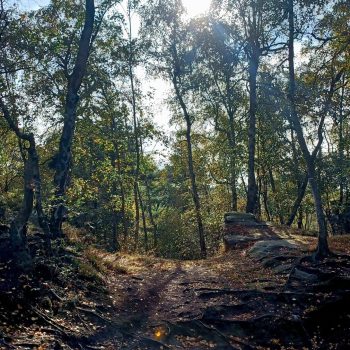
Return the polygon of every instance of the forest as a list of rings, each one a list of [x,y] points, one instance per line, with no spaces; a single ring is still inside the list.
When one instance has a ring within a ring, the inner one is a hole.
[[[38,0],[34,1],[0,0],[0,349],[350,349],[350,91],[350,6],[347,0]]]

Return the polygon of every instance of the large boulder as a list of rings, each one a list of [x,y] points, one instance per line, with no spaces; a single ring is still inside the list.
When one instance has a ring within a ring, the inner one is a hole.
[[[257,242],[254,245],[249,251],[249,255],[250,255],[256,259],[262,259],[266,257],[271,257],[276,255],[280,255],[288,253],[293,252],[299,248],[293,241],[280,239],[276,239],[274,240],[265,240]]]
[[[236,249],[238,248],[247,246],[249,243],[254,242],[262,238],[258,235],[252,235],[254,236],[246,235],[237,235],[231,234],[229,235],[225,235],[223,239],[225,251],[227,251],[231,249]]]
[[[256,242],[248,252],[249,255],[260,262],[264,267],[273,269],[276,273],[281,274],[285,274],[290,272],[293,263],[300,253],[299,250],[300,247],[294,242],[289,240],[279,239],[274,239],[272,240],[265,240]]]
[[[250,213],[233,212],[229,212],[224,214],[225,223],[247,222],[256,222],[256,219],[254,215]]]
[[[233,212],[229,212],[224,215],[225,226],[229,226],[236,225],[247,227],[266,227],[266,223],[264,222],[258,221],[254,215],[250,213]]]

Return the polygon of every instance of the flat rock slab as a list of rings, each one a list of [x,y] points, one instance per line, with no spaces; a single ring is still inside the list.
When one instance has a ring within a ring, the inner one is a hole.
[[[271,257],[277,254],[280,254],[287,251],[294,251],[299,249],[298,245],[294,242],[290,240],[277,239],[275,240],[266,240],[260,241],[254,244],[254,246],[250,249],[248,253],[253,257],[257,259],[262,259],[266,257]]]
[[[258,240],[261,239],[262,235],[258,234],[249,236],[237,235],[227,235],[223,238],[225,249],[226,251],[230,249],[235,249],[243,246],[247,243],[253,242]]]
[[[257,221],[254,215],[250,213],[230,212],[229,213],[225,213],[224,217],[225,223],[236,223],[247,222],[256,223]]]
[[[292,265],[299,253],[299,246],[292,241],[288,240],[278,239],[272,240],[266,240],[260,241],[255,243],[252,248],[248,251],[248,255],[259,261],[265,267],[274,270],[276,274],[287,274],[291,271]]]
[[[239,226],[247,228],[263,228],[267,227],[267,223],[257,220],[256,218],[253,214],[249,213],[231,212],[224,214],[225,229],[230,229],[235,226]]]

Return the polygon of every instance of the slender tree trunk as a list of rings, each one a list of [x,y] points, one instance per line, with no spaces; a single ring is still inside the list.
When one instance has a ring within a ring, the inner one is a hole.
[[[137,249],[138,245],[140,226],[140,214],[139,191],[139,187],[138,180],[139,182],[140,162],[140,154],[139,133],[139,129],[137,117],[136,98],[136,94],[134,78],[133,67],[134,61],[133,63],[134,56],[132,34],[131,1],[128,1],[128,11],[129,33],[129,53],[128,62],[129,76],[132,96],[132,112],[133,120],[134,136],[134,140],[136,152],[136,165],[134,177],[134,187],[133,191],[134,195],[135,215],[135,222],[134,226],[135,236],[135,248]]]
[[[17,124],[12,118],[9,111],[0,97],[0,106],[4,117],[9,127],[16,135],[21,145],[22,141],[28,142],[29,146],[26,150],[27,155],[23,157],[24,163],[24,187],[22,208],[10,225],[10,237],[12,250],[16,262],[19,267],[24,270],[29,270],[32,266],[32,261],[30,253],[27,246],[27,227],[28,221],[32,213],[35,199],[35,207],[37,212],[39,224],[43,230],[46,249],[47,254],[51,255],[51,241],[50,232],[42,206],[41,187],[41,182],[39,164],[39,158],[36,149],[35,139],[33,133],[23,133],[19,128]]]
[[[231,177],[230,181],[231,197],[231,207],[232,211],[237,211],[237,202],[238,198],[237,193],[237,174],[235,154],[236,146],[236,138],[234,124],[234,116],[232,111],[230,111],[229,114],[229,128],[228,137],[230,149],[230,169]]]
[[[275,182],[272,170],[271,168],[268,169],[269,173],[270,183],[272,192],[275,194],[277,193],[276,185]],[[282,211],[281,213],[281,208],[279,204],[280,203],[276,203],[276,207],[277,206],[279,220],[281,225],[284,225],[284,219]]]
[[[146,253],[149,249],[147,229],[147,225],[145,211],[144,203],[142,197],[141,192],[139,187],[138,189],[138,194],[140,206],[142,219],[144,235],[145,252],[146,250]]]
[[[119,146],[119,144],[114,138],[113,145],[116,157],[116,166],[119,177],[119,183],[121,202],[121,212],[123,228],[124,241],[126,242],[126,241],[128,234],[128,226],[126,214],[126,207],[125,190],[123,180],[123,174],[121,162],[121,156]],[[112,119],[112,127],[115,132],[115,127],[115,121],[116,120]]]
[[[71,166],[72,150],[71,152],[76,123],[76,117],[79,98],[79,92],[83,77],[85,76],[90,49],[90,45],[92,36],[95,16],[95,9],[94,0],[86,0],[85,15],[85,21],[83,30],[80,38],[77,56],[72,73],[69,77],[66,97],[65,102],[64,123],[59,145],[59,150],[52,164],[55,169],[54,181],[55,189],[55,199],[53,202],[53,207],[50,224],[52,234],[56,237],[63,237],[62,225],[66,211],[64,198],[68,184],[68,179]]]
[[[196,179],[193,162],[192,141],[191,132],[192,122],[185,103],[183,99],[177,83],[176,77],[173,78],[173,83],[177,98],[179,102],[183,112],[186,124],[186,141],[187,145],[188,167],[191,184],[193,201],[194,203],[196,217],[199,237],[200,249],[202,258],[206,258],[207,254],[206,248],[204,228],[202,219],[201,208]]]
[[[306,190],[308,182],[308,172],[305,176],[303,181],[300,186],[298,190],[298,194],[293,205],[292,210],[290,214],[289,218],[287,222],[287,226],[291,226],[293,223],[297,214],[299,208],[305,195]]]
[[[289,38],[288,45],[289,53],[288,57],[289,65],[289,92],[288,96],[290,105],[290,118],[297,135],[298,140],[304,159],[306,162],[311,190],[313,195],[319,231],[318,240],[318,246],[315,255],[316,258],[322,258],[330,254],[327,239],[327,230],[321,196],[316,179],[315,163],[308,149],[303,133],[302,127],[297,113],[295,100],[296,90],[294,64],[294,7],[293,0],[288,0],[289,20]]]
[[[341,209],[344,203],[344,189],[345,185],[344,162],[344,114],[343,107],[344,103],[345,85],[344,87],[345,79],[345,73],[343,76],[343,84],[341,91],[339,111],[339,129],[338,133],[339,137],[338,146],[339,170],[340,175],[339,188],[339,204]]]
[[[246,213],[256,213],[257,209],[257,200],[258,192],[255,175],[255,160],[256,138],[256,125],[257,101],[257,75],[259,63],[259,56],[256,49],[252,48],[249,60],[249,98],[250,102],[249,107],[248,139],[248,151],[249,155],[248,164],[248,187],[247,200]]]
[[[37,154],[35,151],[35,158],[34,156],[35,164],[34,171],[35,191],[34,196],[35,194],[35,209],[37,213],[39,225],[43,231],[44,235],[46,253],[49,255],[52,255],[51,238],[51,233],[49,224],[48,219],[43,209],[42,201],[41,184],[41,180],[39,168],[39,159]]]
[[[299,212],[297,225],[298,229],[302,229],[303,227],[303,208],[301,204],[299,207],[299,211],[297,212]]]
[[[118,228],[117,230],[118,224],[118,214],[114,209],[112,212],[112,250],[113,252],[117,252],[119,250],[118,233]]]
[[[201,209],[197,186],[193,163],[192,143],[191,136],[191,122],[189,116],[186,112],[186,137],[187,145],[188,161],[189,173],[191,182],[192,190],[192,194],[195,207],[195,210],[198,228],[200,245],[201,255],[202,258],[206,258],[207,253],[206,248],[203,223],[202,220]]]
[[[153,211],[152,199],[151,196],[150,187],[147,176],[145,177],[145,181],[147,200],[147,209],[151,224],[153,229],[154,247],[155,249],[157,246],[157,225],[154,218]]]
[[[24,185],[22,206],[19,212],[10,224],[10,235],[11,247],[16,265],[22,270],[27,271],[32,268],[32,259],[27,244],[27,224],[33,209],[34,194],[33,173],[33,164],[30,153],[33,151],[28,149],[28,159],[25,160],[24,169]]]
[[[263,189],[262,193],[263,197],[264,207],[267,219],[267,221],[271,221],[271,217],[268,202],[268,189],[267,178],[265,173],[264,171],[263,184]]]
[[[113,206],[111,214],[112,216],[112,251],[115,252],[119,250],[118,233],[117,226],[118,228],[118,212],[115,207],[115,203],[112,202]],[[117,154],[114,146],[114,149],[111,155],[111,163],[112,167],[115,171],[116,168],[117,160]],[[117,185],[116,180],[113,179],[112,188],[112,195],[115,196],[117,195]],[[114,118],[112,121],[112,130],[114,133],[115,125]]]

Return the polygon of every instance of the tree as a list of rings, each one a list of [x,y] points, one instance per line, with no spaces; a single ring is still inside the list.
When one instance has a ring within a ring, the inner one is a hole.
[[[161,52],[154,52],[153,55],[158,61],[158,69],[164,73],[172,84],[177,102],[181,110],[185,125],[185,133],[187,149],[187,160],[189,176],[191,184],[191,190],[198,230],[201,255],[204,259],[207,253],[206,249],[204,229],[200,201],[196,179],[196,175],[193,161],[192,136],[191,132],[194,121],[194,115],[189,112],[188,104],[185,100],[186,94],[190,99],[191,90],[190,75],[192,62],[195,49],[190,47],[189,37],[189,33],[181,19],[183,11],[182,5],[180,1],[175,0],[163,5],[159,4],[152,6],[144,12],[144,19],[145,29],[150,37],[154,36],[152,49],[160,45]]]
[[[27,237],[27,229],[28,221],[32,213],[34,204],[38,217],[40,227],[43,229],[45,236],[46,250],[49,255],[51,251],[50,233],[49,228],[42,204],[41,181],[39,165],[39,157],[37,151],[34,133],[21,130],[17,116],[16,107],[11,112],[7,105],[7,101],[16,101],[16,97],[13,95],[10,81],[15,78],[17,72],[22,71],[28,68],[24,62],[19,59],[23,56],[22,48],[16,44],[14,39],[16,35],[20,36],[22,33],[18,32],[13,24],[15,20],[14,19],[11,12],[4,10],[3,1],[0,2],[0,18],[1,22],[0,27],[0,46],[2,53],[0,69],[1,74],[0,79],[1,86],[0,105],[0,109],[9,129],[15,134],[18,139],[20,150],[24,165],[24,178],[23,199],[22,206],[17,215],[11,222],[10,230],[11,248],[17,264],[21,269],[26,270],[31,269],[32,265],[32,259],[26,243]]]
[[[294,0],[288,0],[288,17],[289,29],[288,52],[289,74],[289,91],[288,95],[290,108],[290,119],[292,126],[295,130],[303,157],[306,163],[308,173],[308,177],[314,200],[315,208],[319,230],[317,251],[314,258],[321,259],[330,254],[327,238],[327,229],[320,190],[317,179],[317,175],[315,167],[315,159],[323,140],[323,129],[326,116],[330,106],[332,97],[336,88],[336,84],[340,79],[343,73],[342,70],[332,76],[330,86],[327,92],[326,101],[323,109],[318,127],[318,143],[312,154],[309,150],[304,136],[302,127],[296,106],[296,84],[294,62],[294,37],[295,33],[294,16]]]
[[[67,78],[67,91],[65,101],[64,122],[59,144],[59,150],[54,160],[55,176],[54,174],[55,196],[50,225],[52,233],[56,238],[62,236],[62,225],[65,215],[64,195],[65,195],[68,183],[68,178],[71,165],[71,151],[75,128],[80,87],[85,74],[92,43],[95,15],[95,7],[94,0],[86,0],[85,11],[85,20],[84,27],[81,34],[75,63],[71,74]]]

